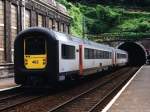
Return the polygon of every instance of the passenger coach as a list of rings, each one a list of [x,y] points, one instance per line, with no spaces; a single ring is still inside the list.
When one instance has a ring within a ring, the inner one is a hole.
[[[128,56],[127,52],[104,45],[74,37],[70,35],[57,32],[44,28],[38,28],[34,27],[36,28],[31,28],[21,32],[17,37],[15,41],[14,48],[14,59],[15,77],[15,81],[17,84],[26,85],[49,85],[54,84],[57,82],[62,81],[66,79],[74,79],[78,78],[94,73],[101,71],[101,70],[111,68],[115,66],[122,66],[126,64],[128,60]]]

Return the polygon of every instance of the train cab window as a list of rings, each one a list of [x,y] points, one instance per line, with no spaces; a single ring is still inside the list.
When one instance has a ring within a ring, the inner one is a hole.
[[[45,45],[46,47],[45,43],[46,44],[44,39],[42,38],[29,38],[25,40],[25,54],[36,55],[45,54],[46,52],[46,48]]]
[[[62,56],[63,59],[75,59],[75,46],[68,45],[62,44],[61,48]]]

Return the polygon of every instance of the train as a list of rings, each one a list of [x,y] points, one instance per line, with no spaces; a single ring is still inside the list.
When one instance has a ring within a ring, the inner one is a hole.
[[[34,27],[27,29],[19,33],[16,38],[14,44],[14,65],[15,83],[23,86],[27,85],[32,86],[50,86],[59,82],[65,81],[69,79],[74,80],[82,78],[87,76],[104,70],[113,69],[114,67],[127,65],[128,61],[128,53],[125,51],[105,45],[94,42],[87,39],[82,39],[68,34],[57,32],[47,28],[37,27]]]
[[[147,56],[146,64],[149,65],[150,65],[150,55]]]

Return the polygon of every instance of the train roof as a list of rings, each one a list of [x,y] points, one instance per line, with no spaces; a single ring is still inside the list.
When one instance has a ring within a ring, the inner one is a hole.
[[[122,53],[126,53],[125,51],[117,49],[117,48],[110,47],[109,45],[106,45],[94,42],[86,39],[82,39],[78,37],[73,36],[68,34],[58,32],[47,28],[41,27],[33,27],[29,28],[23,31],[18,34],[16,40],[23,37],[23,35],[33,34],[38,33],[42,33],[46,35],[50,35],[45,37],[44,35],[44,38],[48,38],[52,40],[57,40],[67,42],[72,42],[80,44],[83,44],[89,46],[95,47],[99,47],[103,49],[112,50],[118,50],[116,51]]]
[[[119,49],[116,49],[117,54],[118,53],[127,54],[127,52],[123,50]]]
[[[100,47],[104,49],[110,49],[110,50],[114,49],[114,48],[107,45],[102,44],[91,41],[86,39],[82,39],[78,37],[73,36],[71,35],[58,32],[51,30],[55,35],[57,40],[66,41],[71,41],[76,42],[82,44],[89,45],[97,47]]]

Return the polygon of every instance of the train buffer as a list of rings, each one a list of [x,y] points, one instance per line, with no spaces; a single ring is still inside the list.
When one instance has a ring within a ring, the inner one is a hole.
[[[105,107],[102,111],[103,112],[150,112],[150,79],[150,66],[147,66],[145,65],[141,67],[137,72],[130,80],[118,93]]]

